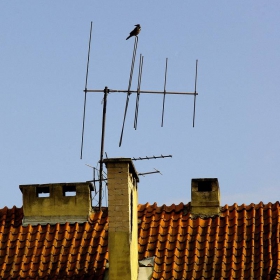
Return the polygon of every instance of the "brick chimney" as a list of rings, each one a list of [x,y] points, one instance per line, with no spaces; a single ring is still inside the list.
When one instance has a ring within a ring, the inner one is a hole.
[[[138,275],[138,236],[137,209],[138,203],[137,184],[139,180],[136,170],[130,158],[113,158],[109,159],[105,159],[104,162],[107,168],[108,196],[108,211],[109,223],[108,236],[109,258],[109,279],[116,280],[136,280]]]
[[[19,187],[23,195],[23,213],[24,211],[23,225],[28,225],[47,224],[64,223],[68,222],[73,223],[77,222],[81,223],[87,221],[89,216],[92,211],[91,196],[92,187],[90,183],[86,183],[66,183],[35,185],[20,185]]]
[[[215,216],[220,214],[220,193],[218,179],[216,178],[203,178],[201,179],[192,179],[191,186],[191,215],[194,217],[199,216],[204,217],[208,217]]]

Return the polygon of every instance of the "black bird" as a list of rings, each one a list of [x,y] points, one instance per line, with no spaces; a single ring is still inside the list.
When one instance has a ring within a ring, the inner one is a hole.
[[[140,32],[141,31],[141,27],[140,24],[136,24],[135,26],[136,26],[130,33],[130,34],[126,39],[127,41],[130,37],[134,36],[137,36]]]

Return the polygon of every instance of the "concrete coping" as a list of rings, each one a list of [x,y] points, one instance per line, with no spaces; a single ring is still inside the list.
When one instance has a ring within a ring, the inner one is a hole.
[[[68,190],[70,191],[74,187],[77,185],[81,185],[88,186],[90,190],[90,191],[94,191],[92,184],[89,182],[73,182],[69,183],[51,183],[37,184],[33,184],[19,185],[19,187],[22,193],[24,188],[29,188],[35,186],[35,187],[39,187],[43,189],[45,187],[56,185],[63,186]]]

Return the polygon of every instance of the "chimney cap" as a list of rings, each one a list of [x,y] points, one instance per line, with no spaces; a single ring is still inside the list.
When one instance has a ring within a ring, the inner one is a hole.
[[[138,174],[134,165],[131,158],[106,158],[108,159],[103,159],[103,164],[104,162],[107,166],[108,163],[118,163],[122,162],[130,164],[129,165],[129,172],[132,173],[138,183],[139,181],[139,179]]]
[[[94,191],[93,186],[91,183],[92,182],[73,182],[69,183],[51,183],[37,184],[33,184],[19,185],[19,187],[22,193],[24,188],[30,188],[31,186],[40,187],[42,188],[47,187],[51,185],[62,185],[68,189],[68,187],[70,191],[71,187],[78,185],[88,185],[91,191]]]
[[[220,215],[220,194],[219,183],[217,178],[198,178],[196,179],[192,179],[191,184],[191,211],[192,217],[200,216],[201,217],[209,217],[213,216]]]

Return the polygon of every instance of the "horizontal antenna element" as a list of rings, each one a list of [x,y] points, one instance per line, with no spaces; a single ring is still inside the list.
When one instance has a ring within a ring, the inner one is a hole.
[[[120,147],[122,143],[123,131],[124,133],[124,128],[126,117],[128,107],[130,92],[131,84],[133,75],[135,59],[136,55],[137,48],[138,42],[138,36],[135,36],[134,48],[133,53],[131,66],[129,82],[128,87],[127,93],[127,97],[126,102],[124,115],[122,129],[119,143],[119,147]]]
[[[142,76],[142,71],[143,63],[144,55],[143,57],[141,53],[140,55],[139,69],[138,78],[137,95],[136,99],[135,116],[134,121],[134,125],[135,131],[137,128],[138,113],[139,103],[140,95],[140,91]]]
[[[85,92],[84,99],[83,119],[82,126],[82,133],[81,148],[80,159],[82,159],[83,148],[84,130],[85,119],[86,105],[87,90],[88,74],[89,67],[90,53],[91,42],[92,28],[92,22],[91,20],[90,31],[89,41],[88,50],[87,64],[86,73],[85,87],[84,92]]]
[[[161,127],[163,127],[164,112],[165,106],[165,100],[166,90],[166,86],[167,70],[168,58],[166,58],[166,62],[165,73],[164,88],[163,102],[162,113],[162,118]]]
[[[147,156],[143,158],[141,157],[135,158],[133,158],[131,159],[135,161],[140,160],[147,160],[154,159],[163,158],[172,157],[172,155],[167,155],[163,156],[165,155],[161,155],[159,156],[155,156],[147,157]]]
[[[139,176],[144,176],[144,178],[146,174],[147,175],[158,173],[162,175],[160,171],[154,168],[155,171],[143,173],[138,173]]]
[[[195,124],[195,117],[196,101],[196,97],[197,93],[196,92],[197,82],[197,78],[198,64],[198,60],[196,60],[196,65],[195,80],[195,90],[194,94],[195,93],[194,97],[194,101],[193,116],[193,128]]]

